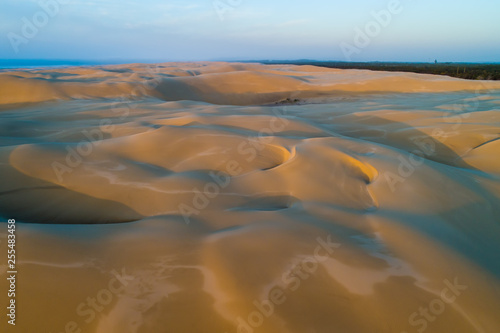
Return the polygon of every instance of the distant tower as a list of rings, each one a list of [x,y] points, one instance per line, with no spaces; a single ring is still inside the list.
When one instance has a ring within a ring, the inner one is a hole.
[[[435,63],[436,65],[438,62],[436,58]]]

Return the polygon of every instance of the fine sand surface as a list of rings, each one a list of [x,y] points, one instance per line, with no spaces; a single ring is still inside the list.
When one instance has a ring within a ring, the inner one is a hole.
[[[428,75],[329,69],[307,66],[212,63],[169,63],[157,65],[131,65],[0,71],[0,216],[17,221],[17,326],[8,326],[2,309],[2,332],[183,333],[247,333],[500,332],[500,82],[470,81]],[[0,229],[0,308],[7,308],[6,224]]]

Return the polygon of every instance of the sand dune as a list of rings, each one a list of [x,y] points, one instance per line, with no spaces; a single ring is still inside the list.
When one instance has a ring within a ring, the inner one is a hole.
[[[167,63],[161,64],[0,71],[0,216],[28,223],[18,225],[19,314],[18,332],[63,332],[74,325],[84,332],[297,332],[499,332],[500,299],[500,82],[470,81],[428,75],[328,69],[306,66],[265,66],[257,64],[203,63]],[[2,265],[0,289],[4,290],[7,265]],[[88,297],[98,299],[95,307],[88,305]]]
[[[313,98],[351,93],[384,92],[417,92],[484,91],[500,88],[500,83],[484,81],[480,83],[456,79],[420,74],[398,73],[377,73],[359,70],[315,69],[311,72],[312,66],[283,66],[265,67],[255,64],[241,64],[237,65],[210,63],[180,63],[159,65],[111,66],[100,68],[93,68],[6,72],[0,73],[0,89],[3,93],[0,99],[0,105],[58,100],[85,99],[101,99],[116,98],[126,94],[141,97],[153,96],[167,101],[190,100],[227,105],[253,105],[277,102],[290,96]]]

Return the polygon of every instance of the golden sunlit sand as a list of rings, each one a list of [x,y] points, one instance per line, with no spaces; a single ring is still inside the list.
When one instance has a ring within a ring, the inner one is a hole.
[[[345,332],[500,332],[500,82],[472,81],[429,75],[330,69],[307,66],[213,63],[206,62],[0,71],[0,199],[0,214],[27,224],[17,224],[18,320],[15,332],[159,332],[322,333]],[[0,266],[2,291],[6,285],[7,265]]]

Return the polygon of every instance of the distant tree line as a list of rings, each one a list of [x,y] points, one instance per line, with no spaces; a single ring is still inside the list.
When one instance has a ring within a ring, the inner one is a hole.
[[[426,74],[444,75],[463,79],[476,80],[500,80],[500,64],[484,64],[462,63],[396,63],[374,62],[336,62],[306,61],[263,61],[263,63],[272,64],[285,64],[308,65],[312,65],[330,68],[349,69],[362,69],[380,71],[391,71],[410,72]]]

